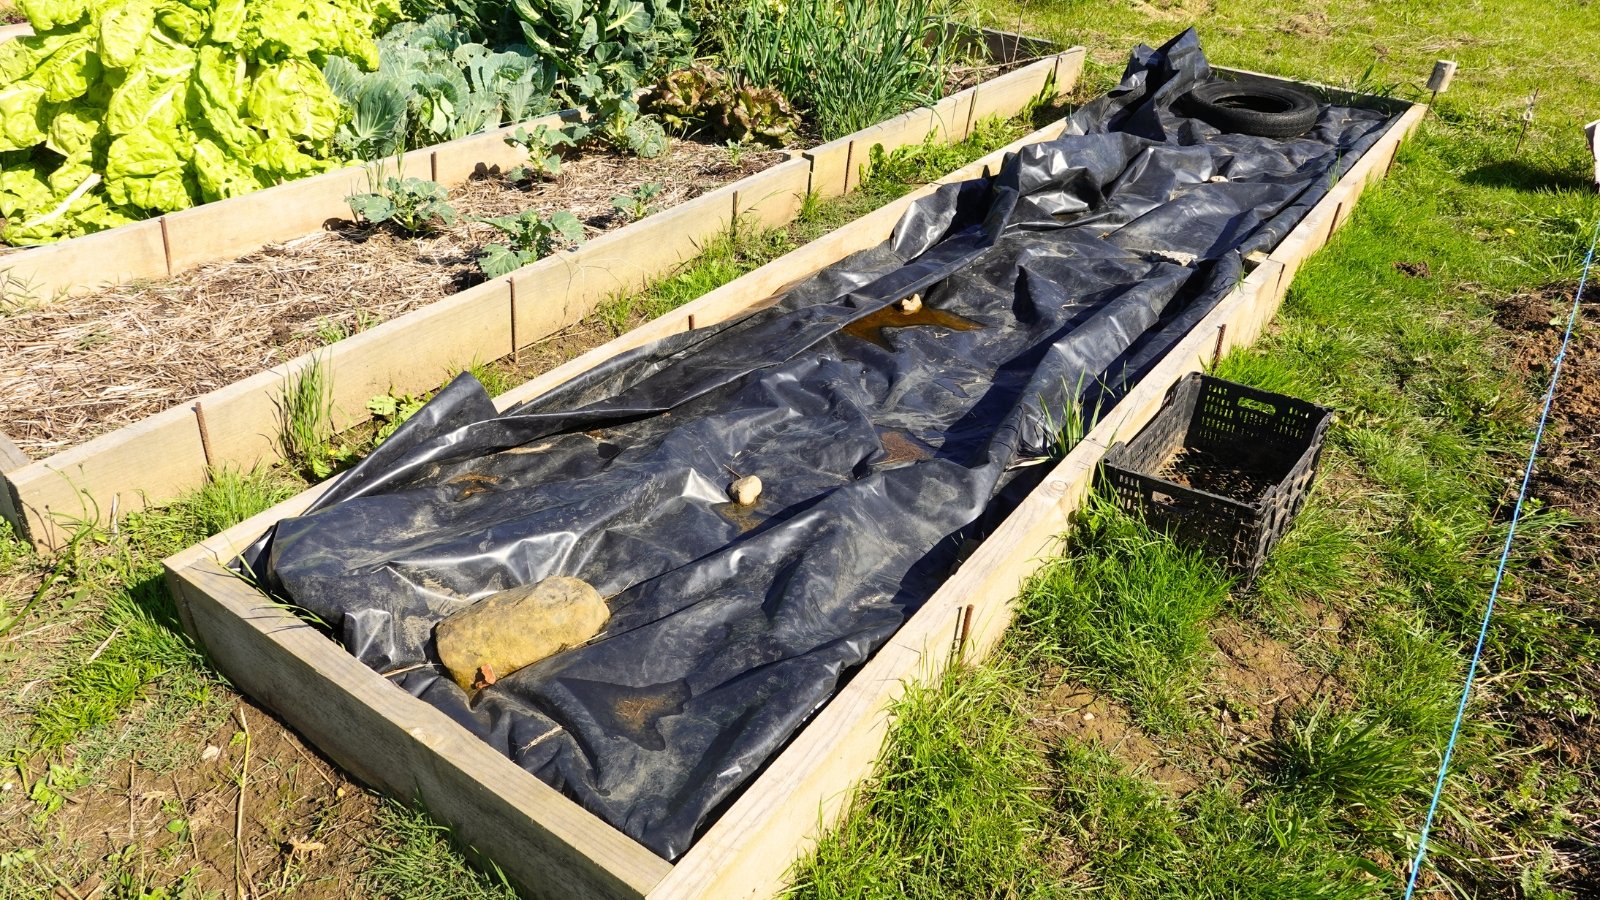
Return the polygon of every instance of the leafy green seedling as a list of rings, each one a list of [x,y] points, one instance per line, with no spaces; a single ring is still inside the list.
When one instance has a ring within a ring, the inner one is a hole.
[[[484,247],[478,264],[485,275],[491,278],[506,274],[551,254],[566,244],[580,243],[583,238],[583,225],[571,212],[561,211],[547,217],[535,210],[527,210],[517,215],[489,218],[475,218],[474,220],[493,226],[510,238],[510,244],[493,243]]]
[[[514,181],[559,177],[562,169],[562,159],[558,149],[573,146],[589,133],[585,126],[575,125],[555,130],[541,123],[530,130],[521,126],[505,138],[507,144],[525,150],[529,156],[526,165],[516,167],[508,173]]]
[[[612,199],[612,206],[634,221],[640,219],[652,213],[651,201],[662,193],[663,187],[659,182],[650,182],[639,186],[629,193],[616,195]]]
[[[374,225],[389,223],[409,234],[418,234],[435,230],[439,225],[448,226],[456,222],[456,211],[446,200],[447,192],[443,186],[434,181],[410,177],[403,178],[389,176],[371,192],[349,196],[346,201],[355,215]]]

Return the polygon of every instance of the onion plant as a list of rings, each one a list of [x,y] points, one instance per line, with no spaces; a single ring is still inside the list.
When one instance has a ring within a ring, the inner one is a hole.
[[[951,0],[793,0],[783,5],[764,0],[748,0],[740,13],[727,18],[721,42],[726,63],[755,85],[776,87],[798,107],[824,139],[839,137],[916,106],[940,99],[954,45],[948,26],[952,17]]]

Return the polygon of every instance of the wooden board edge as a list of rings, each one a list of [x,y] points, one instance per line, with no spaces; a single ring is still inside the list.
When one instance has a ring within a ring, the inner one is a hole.
[[[211,563],[200,562],[166,571],[168,585],[197,641],[231,682],[277,713],[343,768],[398,799],[422,802],[437,819],[452,827],[458,840],[490,859],[533,896],[548,898],[580,896],[619,900],[638,900],[670,870],[670,864],[599,819],[468,732],[437,709],[394,686],[294,614],[271,603],[252,586]]]
[[[1088,434],[938,591],[851,680],[685,854],[648,900],[681,900],[705,896],[768,897],[779,890],[793,865],[846,810],[856,784],[869,775],[889,726],[889,710],[908,682],[924,682],[946,667],[951,647],[960,645],[972,660],[989,654],[1013,618],[1015,594],[1088,491],[1099,460],[1119,436],[1131,437],[1153,416],[1173,382],[1216,358],[1220,325],[1222,352],[1254,340],[1274,315],[1291,280],[1281,261],[1270,257],[1231,292]],[[1338,208],[1369,182],[1366,172],[1353,167],[1280,244],[1296,242],[1307,254],[1328,240],[1339,221]],[[1369,152],[1389,153],[1408,132],[1397,119]],[[951,630],[969,619],[976,623],[972,632],[958,635]],[[863,744],[872,746],[870,758],[861,755]]]
[[[1022,138],[782,256],[702,296],[534,378],[496,398],[496,406],[502,410],[530,401],[617,355],[678,332],[713,325],[756,310],[774,301],[779,290],[857,251],[874,246],[889,238],[895,225],[914,202],[937,191],[943,185],[976,178],[999,166],[1010,152],[1057,135],[1064,123],[1058,121]]]

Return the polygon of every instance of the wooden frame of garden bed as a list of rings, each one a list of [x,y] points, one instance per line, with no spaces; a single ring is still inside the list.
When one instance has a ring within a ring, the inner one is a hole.
[[[642,288],[692,258],[735,221],[755,227],[775,227],[793,222],[808,191],[830,196],[855,190],[868,148],[877,143],[889,149],[917,143],[930,134],[960,140],[985,116],[1011,117],[1052,84],[1058,97],[1075,85],[1085,57],[1083,48],[1072,48],[840,140],[812,149],[770,168],[489,281],[49,457],[10,469],[0,462],[0,513],[40,549],[61,547],[80,523],[109,521],[119,513],[162,502],[203,484],[210,470],[226,466],[247,469],[281,459],[279,405],[286,386],[303,370],[319,362],[331,380],[337,430],[368,420],[367,400],[388,392],[421,393],[438,387],[461,365],[498,360],[583,319],[607,296]],[[482,161],[495,145],[506,148],[497,131],[464,140],[480,148],[468,157]],[[436,175],[444,165],[458,165],[462,179],[471,171],[455,157],[448,163],[435,149],[431,164]],[[206,214],[236,201],[222,201],[164,218]],[[239,202],[308,183],[299,182],[244,197]]]
[[[331,640],[223,567],[272,523],[303,511],[327,486],[319,486],[164,562],[185,625],[235,685],[276,711],[314,744],[359,778],[397,796],[419,802],[532,896],[684,900],[705,897],[766,897],[778,890],[791,866],[847,808],[853,787],[869,774],[890,725],[890,709],[909,683],[934,678],[955,659],[988,655],[1012,618],[1014,596],[1048,553],[1089,489],[1096,465],[1117,437],[1135,434],[1158,409],[1172,384],[1234,347],[1251,344],[1273,317],[1301,263],[1347,221],[1362,190],[1386,174],[1402,141],[1420,124],[1427,107],[1390,102],[1398,118],[1290,233],[1053,469],[959,569],[851,679],[740,794],[676,864],[667,863],[591,815],[426,704],[387,682]],[[936,189],[935,184],[903,198],[509,392],[496,401],[500,409],[535,397],[617,354],[668,334],[745,315],[768,304],[784,287],[854,252],[885,241],[907,206]],[[989,173],[1009,150],[1060,134],[1059,122],[941,180],[949,183]]]

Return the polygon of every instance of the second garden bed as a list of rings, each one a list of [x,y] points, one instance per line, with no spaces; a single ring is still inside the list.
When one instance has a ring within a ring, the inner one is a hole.
[[[855,188],[873,145],[891,149],[928,138],[964,138],[975,121],[991,115],[1010,117],[1047,89],[1062,95],[1075,84],[1084,52],[1075,48],[967,89],[930,108],[914,111],[705,193],[518,270],[438,299],[451,277],[449,264],[436,269],[446,285],[413,289],[397,283],[381,257],[353,266],[364,276],[399,289],[388,296],[390,321],[287,362],[266,353],[255,359],[225,349],[217,357],[236,367],[211,376],[221,381],[252,371],[259,373],[150,415],[121,414],[126,426],[62,450],[73,438],[48,437],[51,428],[81,437],[105,430],[94,423],[109,416],[73,418],[72,409],[155,409],[199,394],[203,383],[181,383],[194,349],[217,343],[227,318],[171,309],[194,304],[198,294],[160,294],[170,286],[119,294],[186,321],[193,327],[162,342],[129,315],[120,328],[125,343],[107,357],[133,378],[114,377],[97,382],[100,391],[123,389],[126,396],[99,396],[75,386],[73,362],[59,363],[54,390],[76,390],[79,396],[29,443],[55,455],[4,473],[8,490],[0,495],[0,517],[16,522],[37,546],[58,546],[78,523],[112,520],[118,512],[162,500],[202,483],[211,467],[251,467],[281,459],[282,397],[291,380],[313,363],[325,366],[332,384],[333,426],[341,429],[368,419],[367,401],[379,393],[428,391],[446,380],[450,369],[501,358],[584,317],[604,297],[639,288],[691,257],[738,218],[758,227],[788,223],[808,193],[832,196]],[[306,346],[349,329],[330,312],[349,300],[323,288],[325,297],[276,319],[284,328],[267,343],[275,348]],[[299,276],[280,259],[234,263],[257,269],[249,285],[290,302],[286,280]],[[93,358],[96,346],[111,343],[91,325],[31,352]],[[15,378],[32,363],[16,360],[0,366]],[[259,297],[216,297],[226,310]],[[149,364],[130,358],[154,349],[167,356]],[[29,409],[28,396],[14,390],[10,404]],[[223,294],[243,293],[202,275]],[[606,184],[606,202],[627,185]],[[316,242],[341,241],[338,233],[315,237]],[[42,418],[35,412],[11,413],[15,419]],[[121,300],[104,307],[120,317]],[[261,341],[259,330],[244,345]],[[673,186],[690,197],[690,186]]]

